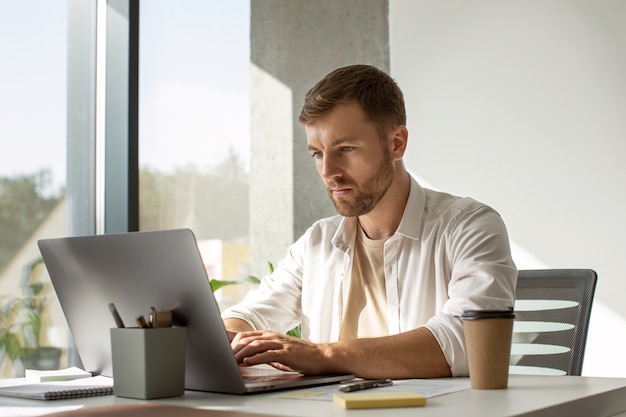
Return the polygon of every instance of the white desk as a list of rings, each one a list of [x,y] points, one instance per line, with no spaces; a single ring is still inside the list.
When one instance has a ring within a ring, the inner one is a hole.
[[[511,375],[508,390],[466,390],[429,399],[426,407],[356,410],[345,410],[328,401],[278,398],[276,393],[260,394],[240,396],[187,391],[183,397],[171,398],[151,401],[162,403],[220,410],[232,410],[276,416],[321,417],[344,416],[357,416],[362,417],[386,415],[392,416],[483,417],[523,416],[530,417],[552,417],[569,416],[600,417],[626,414],[626,378],[599,378],[568,376],[563,377]],[[71,400],[43,401],[0,398],[0,416],[7,415],[2,413],[2,406],[30,406],[83,404],[88,407],[118,404],[134,404],[142,401],[109,396]]]

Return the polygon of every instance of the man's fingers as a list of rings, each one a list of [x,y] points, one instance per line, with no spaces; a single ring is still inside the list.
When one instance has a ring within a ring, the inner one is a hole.
[[[304,353],[303,348],[310,347],[302,341],[282,334],[269,331],[249,331],[237,333],[232,340],[231,345],[236,358],[239,364],[246,366],[251,366],[261,364],[268,364],[278,369],[285,371],[295,371],[290,365],[298,360],[298,354],[294,355],[295,352],[299,352]]]
[[[242,349],[246,345],[260,336],[264,332],[254,331],[249,331],[245,332],[237,332],[231,340],[231,347],[235,353]]]
[[[266,363],[278,352],[282,350],[283,346],[275,341],[267,340],[260,340],[256,339],[244,345],[243,344],[239,345],[235,351],[235,356],[239,362],[243,362],[246,358],[254,358],[254,364],[262,363]],[[250,365],[253,363],[245,363]]]

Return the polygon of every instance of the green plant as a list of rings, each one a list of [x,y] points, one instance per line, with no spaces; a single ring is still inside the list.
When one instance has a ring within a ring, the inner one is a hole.
[[[41,282],[41,274],[44,266],[42,258],[38,258],[24,266],[22,276],[20,281],[21,297],[5,295],[0,297],[0,365],[4,364],[4,360],[8,359],[17,375],[23,373],[24,365],[33,363],[33,356],[38,358],[44,349],[41,345],[42,335],[44,328],[46,305],[49,296],[52,291],[51,283]],[[59,356],[55,351],[54,355]]]
[[[238,285],[246,283],[251,283],[257,285],[260,283],[260,278],[253,276],[248,276],[238,280],[223,280],[211,279],[210,282],[213,293],[214,292],[226,286],[234,285]]]
[[[211,279],[210,282],[213,292],[214,292],[226,286],[231,285],[239,285],[245,283],[251,283],[257,285],[261,282],[260,278],[251,275],[239,280],[223,280]],[[299,325],[289,331],[285,334],[295,337],[300,338],[301,336],[301,326]],[[268,267],[271,275],[274,271],[274,267],[272,263],[268,261]]]

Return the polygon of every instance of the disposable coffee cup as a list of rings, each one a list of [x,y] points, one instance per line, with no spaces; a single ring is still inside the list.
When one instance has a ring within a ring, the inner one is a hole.
[[[511,310],[501,310],[465,311],[461,317],[463,321],[467,355],[469,368],[471,388],[476,389],[503,389],[508,387],[508,381],[513,322],[515,317],[515,313]]]

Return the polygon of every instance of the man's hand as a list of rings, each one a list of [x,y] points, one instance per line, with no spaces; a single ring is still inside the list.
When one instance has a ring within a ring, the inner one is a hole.
[[[250,366],[260,364],[267,364],[284,371],[294,371],[306,374],[320,374],[326,371],[324,367],[325,359],[323,344],[316,344],[296,338],[269,331],[249,331],[236,333],[231,343],[236,358],[241,365]]]
[[[300,372],[304,374],[347,373],[370,379],[385,378],[397,379],[446,377],[451,376],[451,370],[436,339],[428,329],[421,327],[396,335],[374,338],[365,338],[318,344],[270,331],[256,331],[245,321],[231,318],[224,321],[236,359],[242,367],[260,364],[268,364],[280,370]]]

